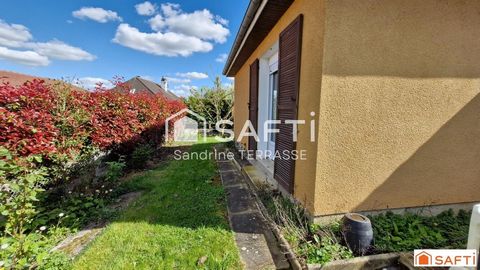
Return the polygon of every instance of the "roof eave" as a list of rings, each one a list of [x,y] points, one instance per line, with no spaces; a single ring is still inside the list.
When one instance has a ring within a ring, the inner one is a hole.
[[[295,0],[251,0],[247,10],[228,57],[222,73],[227,76],[234,76],[252,53],[268,34],[294,1]]]
[[[233,76],[228,74],[236,56],[237,52],[238,52],[243,41],[246,37],[247,31],[255,16],[262,2],[268,0],[251,0],[248,7],[236,36],[236,37],[229,54],[225,65],[222,73],[227,76]]]

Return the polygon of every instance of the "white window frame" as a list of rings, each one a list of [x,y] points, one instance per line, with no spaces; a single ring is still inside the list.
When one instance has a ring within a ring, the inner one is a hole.
[[[259,59],[259,95],[258,128],[258,132],[260,140],[257,144],[257,149],[262,151],[269,150],[273,150],[274,145],[269,142],[270,138],[264,138],[264,125],[265,121],[271,119],[272,115],[271,114],[272,107],[271,102],[271,97],[270,80],[271,68],[278,69],[278,64],[274,64],[278,61],[278,40],[268,49],[264,53]]]
[[[271,120],[275,120],[277,119],[272,119],[273,117],[273,83],[271,75],[276,72],[278,77],[278,51],[277,51],[269,58],[268,63],[269,67],[268,82],[268,119]],[[273,151],[275,151],[275,141],[270,141],[270,135],[267,141],[267,149]],[[278,89],[277,90],[277,100],[278,98]],[[277,88],[278,88],[278,84],[277,83]]]

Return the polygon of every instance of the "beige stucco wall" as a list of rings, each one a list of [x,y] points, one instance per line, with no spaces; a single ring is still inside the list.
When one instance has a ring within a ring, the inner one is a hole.
[[[324,215],[353,211],[465,202],[480,200],[480,0],[390,0],[386,1],[368,0],[326,0],[326,21],[321,96],[317,172],[315,191],[315,215]]]
[[[261,57],[278,39],[280,32],[287,26],[300,14],[304,15],[303,41],[302,48],[298,119],[304,119],[308,122],[313,118],[309,115],[311,111],[318,112],[320,94],[322,57],[323,51],[321,46],[323,38],[323,25],[324,21],[323,10],[323,1],[315,0],[297,0],[291,6],[264,40],[258,47],[248,60],[235,76],[235,101],[234,116],[235,122],[234,131],[237,139],[244,123],[248,118],[249,72],[249,66],[256,59]],[[297,149],[301,149],[306,150],[307,159],[296,161],[295,171],[294,197],[301,201],[311,213],[314,213],[315,175],[317,146],[316,142],[310,142],[310,130],[308,126],[300,124],[298,136]],[[242,143],[246,144],[248,140],[244,139]],[[260,89],[260,91],[266,91],[266,89]]]
[[[248,105],[249,65],[276,42],[281,31],[300,14],[304,14],[304,23],[299,101],[299,119],[310,119],[309,113],[315,110],[318,124],[317,142],[310,143],[308,126],[300,126],[297,149],[307,149],[307,159],[296,163],[294,196],[303,203],[311,214],[317,216],[356,211],[480,201],[480,2],[473,0],[391,0],[387,1],[365,0],[296,0],[267,37],[235,76],[235,133],[237,138],[243,124],[248,118]]]

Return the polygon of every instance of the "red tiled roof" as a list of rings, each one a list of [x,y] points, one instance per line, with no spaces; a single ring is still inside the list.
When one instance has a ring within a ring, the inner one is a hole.
[[[47,83],[49,84],[53,84],[60,81],[61,80],[46,78],[35,76],[8,71],[6,71],[0,70],[0,84],[7,83],[7,82],[14,86],[18,86],[23,84],[27,81],[31,81],[34,79],[39,79],[43,80]],[[79,87],[72,85],[73,88],[77,90],[85,91],[87,91]]]

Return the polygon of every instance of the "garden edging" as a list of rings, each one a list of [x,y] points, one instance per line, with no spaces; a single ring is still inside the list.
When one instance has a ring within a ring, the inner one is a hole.
[[[283,236],[277,226],[268,213],[265,207],[261,201],[259,197],[257,192],[257,188],[254,183],[251,175],[245,170],[245,166],[241,165],[237,159],[237,157],[232,159],[233,163],[248,180],[247,183],[250,187],[255,198],[255,202],[260,210],[260,212],[267,222],[267,224],[276,237],[282,251],[285,255],[291,266],[295,270],[304,269],[298,260],[293,250],[287,240]],[[246,166],[254,166],[250,164]],[[227,151],[231,151],[228,148]]]

